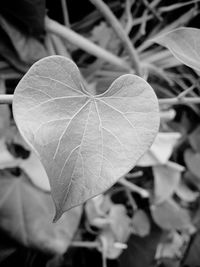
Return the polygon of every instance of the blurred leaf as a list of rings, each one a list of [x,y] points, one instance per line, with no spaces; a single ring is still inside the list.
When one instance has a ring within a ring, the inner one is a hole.
[[[150,234],[145,237],[142,238],[138,236],[132,235],[129,240],[128,243],[128,247],[122,254],[119,259],[120,261],[120,266],[123,267],[146,267],[155,266],[155,261],[154,263],[156,249],[158,244],[159,243],[161,238],[162,232],[159,228],[154,225],[152,225]]]
[[[117,242],[122,243],[126,243],[131,233],[131,220],[127,215],[125,206],[120,204],[113,204],[113,205],[108,215],[107,219],[108,223],[102,230],[99,237],[102,241],[105,246],[104,248],[99,248],[99,250],[105,249],[105,251],[104,252],[107,258],[112,259],[119,257],[119,256],[123,250],[124,249],[116,247],[115,243]]]
[[[115,80],[110,87],[104,94],[95,96],[89,94],[84,88],[78,68],[71,60],[60,56],[52,56],[41,60],[34,64],[19,83],[15,91],[13,103],[13,111],[16,123],[22,135],[39,156],[44,166],[50,181],[51,191],[56,207],[55,220],[59,219],[63,212],[86,201],[111,187],[117,180],[131,169],[152,143],[158,130],[159,122],[158,102],[155,93],[148,83],[140,77],[130,74],[124,75]]]
[[[200,152],[200,126],[196,126],[198,127],[190,134],[189,135],[188,139],[194,151],[199,152]]]
[[[90,225],[95,226],[99,228],[102,228],[109,224],[109,222],[108,218],[111,207],[112,209],[113,204],[108,196],[105,196],[102,194],[99,195],[87,201],[85,206],[85,210],[87,217],[87,219]]]
[[[5,139],[0,139],[0,169],[15,167],[19,165],[20,161],[21,160],[19,160],[14,157],[13,156],[8,150],[5,143]]]
[[[196,70],[200,71],[200,53],[199,55],[200,47],[200,30],[195,28],[185,27],[181,27],[179,28],[171,31],[155,38],[153,41],[158,43],[166,47],[171,51],[174,56],[184,64]]]
[[[194,153],[191,149],[187,149],[184,154],[184,158],[186,165],[191,173],[195,175],[196,177],[200,179],[200,153]]]
[[[43,35],[45,30],[44,27],[44,17],[46,13],[46,9],[45,0],[20,0],[16,1],[10,0],[1,0],[0,3],[0,12],[4,17],[8,18],[10,22],[14,25],[20,30],[25,32],[26,34],[33,35],[39,38],[39,37]]]
[[[150,233],[150,229],[151,225],[149,218],[145,212],[143,210],[139,209],[134,214],[132,221],[133,232],[135,235],[139,235],[139,236],[143,237],[149,234]]]
[[[164,241],[166,242],[161,242],[158,247],[157,250],[156,257],[157,259],[164,258],[172,258],[176,259],[178,257],[179,259],[182,255],[182,250],[184,243],[184,238],[180,234],[176,232],[171,232],[173,233],[169,233],[173,236],[171,238],[167,238],[169,239]]]
[[[153,166],[154,184],[155,192],[154,190],[155,197],[154,202],[156,203],[160,203],[166,200],[171,197],[178,186],[181,178],[181,173],[184,169],[184,167],[176,163],[170,162],[168,164],[162,165]]]
[[[137,166],[147,167],[148,166],[154,166],[167,163],[167,162],[173,151],[173,149],[178,140],[181,136],[180,133],[176,132],[172,132],[162,133],[160,131],[156,137],[153,144],[150,149],[146,152],[142,158],[138,161]]]
[[[189,212],[185,209],[181,208],[174,200],[170,199],[168,199],[168,200],[157,205],[153,205],[151,206],[151,210],[153,218],[157,225],[158,225],[163,229],[170,230],[174,230],[178,229],[178,230],[182,229],[187,228],[190,226],[191,222]]]
[[[0,105],[0,137],[1,139],[4,135],[10,123],[10,113],[9,106],[7,105]],[[6,93],[5,82],[4,80],[0,78],[0,95]]]
[[[1,32],[0,52],[1,56],[5,59],[13,66],[18,70],[24,72],[26,72],[31,65],[36,61],[48,55],[43,44],[35,38],[27,35],[22,34],[16,27],[8,22],[4,17],[0,16],[0,34]]]
[[[35,185],[41,189],[47,192],[50,192],[50,186],[49,182],[48,177],[44,168],[41,162],[34,152],[31,152],[31,154],[28,159],[24,160],[22,160],[19,166],[22,168],[31,180],[33,183]]]
[[[64,214],[58,223],[54,224],[51,223],[54,211],[53,204],[50,194],[42,192],[35,187],[29,182],[27,177],[23,174],[17,178],[6,172],[0,171],[0,227],[10,236],[25,246],[37,248],[42,251],[55,254],[56,253],[60,254],[64,253],[70,244],[74,234],[78,226],[81,214],[81,206],[71,210],[68,213]]]
[[[199,231],[197,234],[193,236],[190,242],[190,246],[188,248],[187,253],[184,258],[182,262],[182,265],[185,266],[191,266],[191,267],[195,266],[199,266],[200,258],[200,245],[199,247],[200,241],[200,236]]]
[[[183,181],[180,181],[178,186],[175,191],[176,195],[182,200],[186,201],[187,202],[194,202],[199,196],[199,192],[191,190]]]

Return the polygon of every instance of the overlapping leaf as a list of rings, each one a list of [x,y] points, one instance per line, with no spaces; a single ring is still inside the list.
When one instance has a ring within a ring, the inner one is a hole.
[[[58,56],[51,56],[43,59],[34,64],[21,81],[17,87],[14,95],[13,108],[15,120],[22,135],[39,155],[49,177],[52,194],[56,207],[56,219],[60,218],[63,212],[106,190],[135,165],[137,161],[151,145],[158,130],[159,122],[158,102],[153,90],[143,79],[131,74],[124,75],[115,80],[108,90],[104,94],[93,96],[84,89],[78,69],[72,61],[66,58]]]
[[[166,47],[171,51],[174,56],[184,64],[200,72],[200,30],[195,28],[186,27],[182,27],[180,28],[179,28],[159,36],[152,41],[154,41]]]

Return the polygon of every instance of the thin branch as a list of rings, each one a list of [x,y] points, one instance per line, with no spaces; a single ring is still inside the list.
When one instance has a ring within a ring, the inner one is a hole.
[[[69,16],[67,7],[66,0],[61,0],[62,9],[63,15],[65,26],[70,27]]]
[[[159,99],[159,104],[162,105],[168,105],[183,104],[200,104],[200,97],[183,97],[181,98],[175,97],[173,98],[167,98]]]
[[[127,62],[113,54],[98,46],[87,39],[68,28],[53,20],[48,18],[45,19],[46,27],[47,31],[59,36],[64,39],[65,39],[72,44],[99,58],[101,58],[105,60],[105,61],[122,68],[123,69],[127,71],[130,71],[130,67]]]
[[[96,6],[96,7],[102,14],[106,19],[108,22],[112,27],[116,34],[122,42],[124,46],[129,54],[131,61],[137,75],[142,76],[142,72],[140,64],[139,59],[137,52],[134,47],[130,39],[124,30],[118,19],[115,16],[106,4],[101,0],[90,0],[90,2]]]
[[[6,95],[2,94],[0,94],[0,104],[12,104],[13,99],[13,95],[4,94]]]
[[[149,197],[149,192],[146,190],[128,181],[124,178],[122,178],[117,182],[124,186],[130,189],[131,191],[139,193],[142,197],[147,198]]]
[[[168,98],[158,99],[159,104],[162,105],[166,105],[183,104],[189,104],[187,103],[194,104],[200,104],[200,97],[185,97],[181,98],[176,97],[172,98]],[[13,99],[13,95],[5,94],[0,94],[0,104],[12,104]]]

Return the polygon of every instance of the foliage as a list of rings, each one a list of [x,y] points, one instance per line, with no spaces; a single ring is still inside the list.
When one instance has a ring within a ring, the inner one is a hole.
[[[67,26],[78,33],[76,42],[61,24],[55,29],[45,20],[44,1],[37,1],[40,5],[32,9],[32,2],[20,0],[22,8],[13,15],[13,9],[1,8],[0,25],[2,36],[0,44],[0,68],[1,94],[13,93],[16,86],[13,108],[14,118],[11,109],[6,105],[0,105],[0,189],[1,238],[0,245],[0,265],[8,266],[17,255],[21,255],[27,266],[38,266],[38,256],[42,266],[93,266],[94,261],[100,266],[107,264],[111,266],[194,266],[199,264],[199,192],[200,188],[199,175],[199,126],[200,118],[199,106],[193,103],[199,103],[199,53],[198,48],[199,30],[193,28],[193,18],[198,17],[198,1],[182,1],[176,3],[156,0],[150,1],[108,1],[107,7],[113,10],[137,53],[142,71],[142,78],[135,76],[135,66],[125,43],[113,29],[111,21],[105,20],[99,11],[95,10],[82,20],[70,25],[70,8],[62,7]],[[57,219],[61,216],[62,212],[100,193],[98,197],[88,200],[85,204],[67,211],[55,224],[50,223],[54,212],[50,194],[50,184],[57,210]],[[161,122],[159,132],[153,144],[146,154],[142,155],[152,142],[158,126],[157,104],[152,87],[159,98]],[[62,185],[56,182],[53,175],[62,171]],[[73,61],[59,56],[72,57],[81,71],[81,76]],[[87,37],[87,53],[82,50],[85,41]],[[28,145],[24,141],[16,128],[17,124]],[[20,16],[21,10],[26,10],[26,16]],[[51,118],[63,120],[54,124]],[[112,169],[107,162],[107,157],[114,167]],[[57,158],[56,165],[52,159],[55,154]],[[98,179],[101,175],[107,178],[103,181]],[[38,153],[45,168],[46,172],[38,158]],[[40,59],[48,55],[55,56],[45,59]],[[28,27],[30,19],[35,22]],[[70,191],[65,188],[72,184]],[[69,123],[67,128],[63,121]],[[67,202],[64,196],[68,193]],[[67,71],[63,75],[63,67]],[[68,158],[72,160],[66,165]],[[50,179],[49,183],[46,171]]]

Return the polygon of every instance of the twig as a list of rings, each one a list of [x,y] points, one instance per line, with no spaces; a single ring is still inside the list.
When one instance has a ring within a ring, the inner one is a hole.
[[[95,56],[103,59],[108,62],[121,68],[129,71],[130,67],[127,62],[111,53],[102,48],[80,35],[70,29],[51,19],[47,18],[46,19],[46,30],[65,39],[69,42],[78,47]]]
[[[160,99],[158,100],[160,105],[166,105],[183,104],[189,104],[187,103],[194,104],[200,104],[200,97],[184,97],[179,99],[178,97],[173,97],[175,98],[166,98]],[[13,95],[7,94],[0,94],[0,104],[12,104],[13,99]]]
[[[175,97],[173,98],[167,98],[159,99],[159,104],[162,105],[167,105],[182,104],[200,104],[200,97],[183,97],[181,98]]]
[[[130,189],[131,191],[139,193],[143,198],[148,198],[149,196],[149,192],[146,190],[128,181],[124,178],[123,177],[117,182],[124,186]]]
[[[74,247],[78,247],[91,248],[98,248],[102,246],[102,245],[100,241],[72,241],[70,245]],[[127,247],[128,246],[124,243],[118,242],[116,242],[112,245],[116,248],[122,249],[126,249]]]
[[[194,84],[182,92],[177,96],[180,100],[181,99],[191,92],[196,88],[197,84],[196,83]]]
[[[159,14],[154,8],[155,7],[151,7],[153,6],[149,3],[148,2],[147,0],[142,0],[144,4],[147,8],[147,10],[148,8],[150,12],[156,17],[158,21],[162,22],[163,20],[163,19]]]
[[[13,95],[4,94],[6,95],[2,94],[0,94],[0,104],[12,104],[13,99]]]
[[[70,27],[69,16],[67,7],[66,0],[61,0],[62,9],[63,13],[64,22],[67,27]]]
[[[108,22],[112,27],[116,34],[122,42],[124,46],[129,54],[131,61],[137,75],[142,76],[142,72],[137,52],[132,44],[130,39],[122,27],[122,26],[119,21],[112,12],[106,4],[101,0],[90,0],[90,2],[96,6],[96,7],[102,14],[106,19]]]

